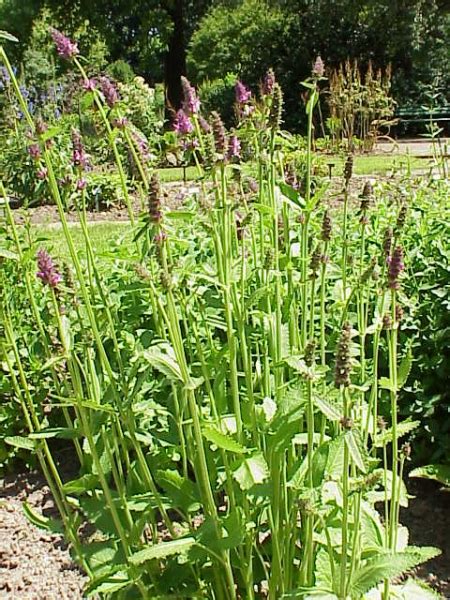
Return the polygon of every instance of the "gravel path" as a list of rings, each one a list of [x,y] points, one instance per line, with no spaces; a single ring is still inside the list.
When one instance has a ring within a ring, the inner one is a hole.
[[[25,473],[0,480],[0,600],[78,600],[83,598],[82,590],[86,582],[86,578],[72,561],[66,545],[61,537],[36,528],[28,521],[23,512],[22,505],[25,500],[38,512],[42,512],[47,516],[55,516],[53,502],[48,488],[39,475]]]

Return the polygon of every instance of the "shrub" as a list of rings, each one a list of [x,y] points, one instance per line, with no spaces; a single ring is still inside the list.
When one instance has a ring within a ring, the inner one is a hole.
[[[212,80],[204,80],[199,87],[199,95],[201,99],[204,111],[208,114],[214,111],[218,112],[222,117],[227,126],[234,124],[236,119],[234,111],[235,101],[235,87],[238,77],[232,73],[227,73],[225,77]]]

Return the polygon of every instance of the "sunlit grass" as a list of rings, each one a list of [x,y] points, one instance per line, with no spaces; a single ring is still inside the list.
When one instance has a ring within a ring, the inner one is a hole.
[[[118,245],[123,244],[129,245],[132,240],[132,232],[129,222],[99,222],[97,223],[90,223],[88,226],[91,242],[93,246],[95,254],[101,259],[102,255],[110,251]],[[36,235],[41,239],[42,245],[48,249],[54,256],[64,260],[69,258],[69,252],[65,238],[59,223],[50,225],[34,225]],[[78,223],[71,223],[69,226],[75,246],[81,256],[85,255],[85,242],[81,228]]]

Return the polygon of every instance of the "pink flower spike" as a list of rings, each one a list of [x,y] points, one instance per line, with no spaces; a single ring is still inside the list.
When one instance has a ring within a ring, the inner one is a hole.
[[[94,91],[96,88],[96,84],[97,84],[96,80],[91,78],[92,79],[87,79],[83,80],[82,85],[83,89],[87,91]]]
[[[235,86],[235,90],[236,100],[238,104],[244,104],[250,100],[251,96],[251,92],[241,81],[237,81],[237,82]]]
[[[52,259],[48,253],[45,249],[40,249],[37,253],[37,264],[38,266],[37,277],[42,280],[43,284],[48,286],[55,289],[62,280],[62,276],[58,271]]]
[[[174,130],[177,134],[181,135],[185,135],[191,133],[194,128],[188,116],[183,109],[179,109],[177,113],[174,123]]]
[[[53,40],[55,44],[58,55],[65,59],[69,60],[80,53],[77,44],[78,43],[73,42],[67,37],[55,28],[51,28],[50,32]]]

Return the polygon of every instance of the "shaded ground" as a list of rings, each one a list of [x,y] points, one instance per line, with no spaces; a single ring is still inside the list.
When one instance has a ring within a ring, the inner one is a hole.
[[[53,503],[48,489],[41,476],[34,473],[22,473],[15,476],[9,476],[0,483],[0,600],[79,600],[83,598],[82,591],[86,579],[73,562],[61,536],[46,533],[29,523],[22,511],[22,502],[27,501],[39,512],[49,515],[54,511]],[[415,570],[415,575],[430,584],[446,598],[450,598],[450,493],[441,491],[435,482],[419,480],[408,480],[408,487],[411,494],[415,496],[407,510],[402,510],[401,522],[410,529],[410,545],[433,545],[443,550],[441,555]]]
[[[416,497],[411,499],[409,507],[401,510],[400,519],[401,523],[409,529],[409,544],[417,546],[433,546],[441,549],[443,554],[415,569],[415,574],[442,594],[446,598],[450,598],[450,491],[442,490],[440,485],[434,481],[415,479],[410,479],[406,481],[409,493]]]

